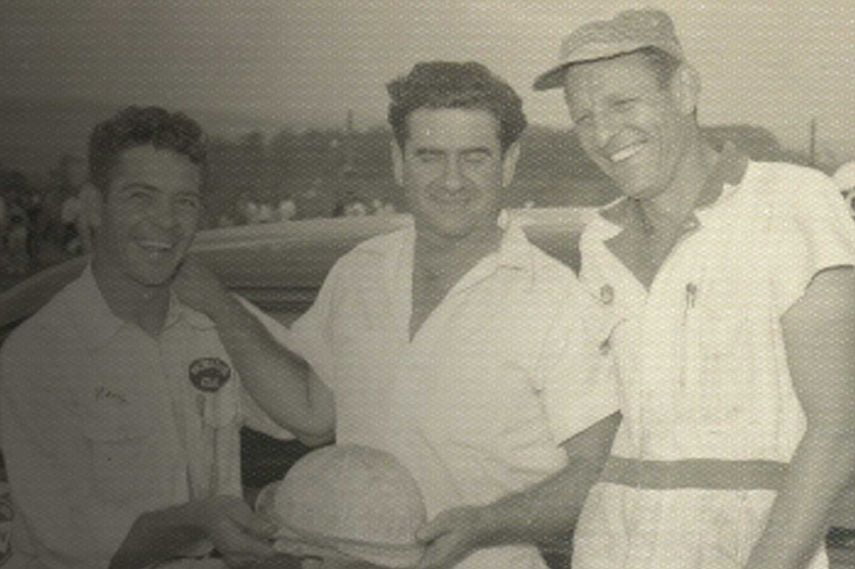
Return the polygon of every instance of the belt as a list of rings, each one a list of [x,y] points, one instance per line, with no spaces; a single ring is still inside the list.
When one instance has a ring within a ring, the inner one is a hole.
[[[761,489],[777,490],[782,486],[788,470],[788,464],[776,461],[761,460],[732,461],[716,459],[693,459],[673,461],[653,461],[610,456],[607,461],[600,478],[600,482],[606,482],[644,489],[684,489],[688,488],[732,490]]]

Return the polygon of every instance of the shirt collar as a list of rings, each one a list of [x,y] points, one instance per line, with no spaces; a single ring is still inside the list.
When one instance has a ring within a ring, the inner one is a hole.
[[[511,215],[503,209],[497,220],[497,224],[502,230],[502,236],[497,253],[487,256],[495,259],[495,266],[523,269],[531,266],[531,257],[529,253],[527,238],[519,222]],[[402,232],[401,246],[403,250],[412,250],[415,243],[415,225],[412,223],[405,226]],[[373,243],[369,241],[366,245],[362,246],[364,250],[383,254],[383,246],[378,242]]]
[[[503,232],[503,237],[496,258],[498,267],[521,269],[531,268],[533,260],[530,246],[520,223],[513,218],[508,212],[502,211],[497,222]]]
[[[170,328],[178,323],[183,322],[196,329],[203,330],[214,328],[215,324],[208,316],[182,303],[176,293],[170,289],[169,305],[164,325],[164,329]]]
[[[109,307],[100,290],[95,279],[90,261],[85,268],[80,277],[71,286],[70,291],[73,314],[81,330],[87,330],[81,334],[83,341],[92,348],[100,346],[108,342],[127,323],[114,314]]]
[[[718,160],[708,175],[695,204],[695,211],[708,209],[716,204],[727,186],[735,186],[740,184],[748,167],[748,157],[736,148],[734,144],[728,141],[724,145],[720,153]],[[600,215],[612,224],[623,228],[644,226],[644,214],[638,199],[624,198],[601,210]]]
[[[76,282],[71,285],[70,292],[73,306],[74,316],[81,328],[87,332],[81,336],[90,348],[97,348],[109,342],[122,327],[131,325],[113,313],[103,296],[94,277],[91,261]],[[209,329],[214,327],[213,321],[205,315],[183,304],[174,292],[170,290],[169,305],[164,325],[165,330],[183,321],[196,329]]]

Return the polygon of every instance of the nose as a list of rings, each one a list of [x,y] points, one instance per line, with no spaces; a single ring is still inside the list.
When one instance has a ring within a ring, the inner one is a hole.
[[[598,148],[603,148],[607,146],[611,139],[620,128],[619,123],[613,113],[604,112],[597,114],[594,118],[592,128],[595,142]]]
[[[455,157],[452,157],[447,160],[443,180],[444,186],[447,190],[454,191],[460,190],[463,186],[462,174],[459,159]]]
[[[602,149],[607,146],[615,134],[619,131],[621,127],[619,118],[613,113],[601,110],[597,110],[592,112],[584,123],[580,122],[577,126],[577,132],[582,142],[588,147],[594,149]]]
[[[166,229],[172,229],[178,225],[178,217],[177,217],[174,205],[168,199],[161,199],[151,211],[151,215],[153,220],[157,225]]]

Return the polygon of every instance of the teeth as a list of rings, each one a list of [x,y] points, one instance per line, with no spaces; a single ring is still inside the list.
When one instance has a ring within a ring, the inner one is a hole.
[[[154,241],[138,241],[139,246],[147,250],[154,251],[169,251],[173,246],[169,243]]]
[[[643,145],[637,144],[638,145],[633,145],[620,150],[617,152],[611,155],[610,159],[614,162],[619,162],[627,159],[631,157],[640,151]]]

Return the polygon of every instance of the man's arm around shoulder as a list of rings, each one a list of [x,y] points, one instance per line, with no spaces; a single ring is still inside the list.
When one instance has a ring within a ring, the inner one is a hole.
[[[296,435],[305,443],[312,446],[330,441],[333,435],[335,411],[332,391],[312,372],[306,362],[274,339],[256,315],[250,313],[237,298],[230,294],[209,271],[193,258],[188,258],[183,265],[173,287],[182,301],[211,318],[217,327],[220,339],[237,368],[246,387],[255,402],[276,423]]]

